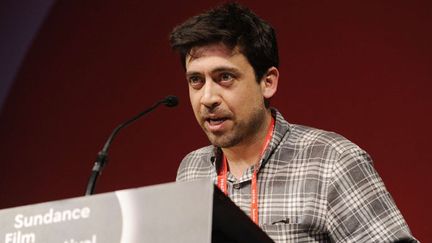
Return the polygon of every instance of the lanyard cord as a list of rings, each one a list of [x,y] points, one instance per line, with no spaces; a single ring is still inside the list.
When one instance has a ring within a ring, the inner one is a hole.
[[[259,220],[258,219],[258,194],[257,183],[258,163],[254,167],[251,183],[251,205],[250,216],[253,222],[258,225]],[[224,154],[220,171],[218,175],[217,183],[219,188],[228,196],[227,187],[227,179],[228,167],[227,160]],[[271,123],[268,130],[263,147],[261,151],[260,157],[262,157],[271,140],[273,131],[275,124],[274,117],[271,118]]]

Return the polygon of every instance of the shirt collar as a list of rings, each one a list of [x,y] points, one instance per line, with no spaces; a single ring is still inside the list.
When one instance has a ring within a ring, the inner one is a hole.
[[[270,157],[281,142],[284,137],[290,132],[290,125],[284,118],[278,110],[274,108],[270,108],[272,115],[275,119],[275,125],[271,141],[264,154],[259,164],[260,169],[266,164]],[[212,165],[217,165],[217,172],[219,169],[219,165],[221,164],[222,156],[222,151],[220,147],[213,146],[213,154],[210,158]]]

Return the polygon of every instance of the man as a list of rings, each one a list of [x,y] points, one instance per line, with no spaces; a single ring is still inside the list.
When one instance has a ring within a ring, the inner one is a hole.
[[[277,242],[395,242],[399,240],[415,241],[404,220],[375,170],[368,155],[356,145],[337,134],[307,127],[288,123],[276,109],[269,107],[269,101],[276,92],[279,80],[277,43],[273,28],[249,10],[235,3],[229,3],[188,20],[174,29],[170,38],[172,47],[179,51],[188,82],[190,99],[196,119],[208,137],[212,145],[192,152],[184,158],[178,171],[177,181],[185,181],[210,178],[256,223]]]

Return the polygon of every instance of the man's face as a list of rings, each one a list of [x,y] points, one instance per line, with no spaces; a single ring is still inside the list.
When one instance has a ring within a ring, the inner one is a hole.
[[[237,48],[230,49],[221,44],[213,44],[192,49],[191,54],[186,57],[186,76],[189,86],[189,93],[192,106],[196,119],[206,134],[213,145],[225,148],[247,143],[256,138],[254,136],[263,125],[265,120],[266,110],[264,103],[262,82],[257,82],[253,68],[250,64],[245,56],[239,52]]]

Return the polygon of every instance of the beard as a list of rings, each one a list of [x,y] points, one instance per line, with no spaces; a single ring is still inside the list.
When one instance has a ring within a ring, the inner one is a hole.
[[[241,144],[246,144],[251,141],[255,138],[260,129],[264,129],[263,126],[265,122],[266,110],[264,107],[255,107],[248,116],[240,120],[233,119],[228,121],[233,123],[229,130],[219,134],[216,134],[206,130],[205,125],[201,125],[209,140],[213,145],[218,147],[225,148],[229,148]]]

